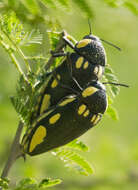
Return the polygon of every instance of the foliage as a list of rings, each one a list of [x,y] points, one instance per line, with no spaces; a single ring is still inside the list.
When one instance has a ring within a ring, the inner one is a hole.
[[[64,161],[65,165],[65,167],[68,167],[69,169],[73,169],[79,173],[80,174],[85,175],[87,176],[92,174],[93,172],[93,170],[91,166],[83,157],[78,154],[73,150],[69,150],[68,148],[60,148],[57,150],[53,151],[53,154],[58,157],[63,161]]]
[[[34,112],[37,100],[40,94],[43,87],[45,76],[44,63],[50,56],[45,57],[38,55],[34,57],[32,56],[28,57],[23,54],[22,47],[25,46],[29,46],[33,44],[41,44],[43,39],[39,31],[34,29],[29,32],[24,29],[25,27],[21,24],[20,20],[30,23],[38,23],[44,22],[49,25],[55,26],[55,22],[51,22],[48,17],[45,17],[49,14],[46,10],[46,16],[42,16],[44,11],[47,9],[53,11],[55,7],[60,10],[64,10],[69,9],[71,12],[71,5],[70,1],[60,0],[38,0],[40,1],[32,0],[29,1],[25,0],[21,0],[15,3],[15,0],[10,0],[6,1],[2,0],[0,5],[0,9],[4,12],[0,19],[0,43],[4,48],[10,57],[13,63],[16,67],[20,74],[20,78],[18,82],[17,90],[17,94],[11,98],[12,103],[15,108],[21,119],[27,126],[31,125],[32,120],[32,116]],[[57,149],[52,152],[53,154],[65,162],[65,166],[74,169],[81,174],[86,175],[93,173],[93,170],[88,162],[77,153],[78,150],[84,151],[88,151],[88,147],[84,143],[77,140],[75,140],[70,143],[62,148]],[[45,179],[38,183],[34,180],[26,178],[20,181],[16,186],[15,190],[24,189],[41,189],[56,185],[61,182],[58,178],[57,180]],[[113,119],[117,120],[118,116],[115,108],[112,107],[113,99],[117,95],[119,91],[118,87],[109,85],[109,105],[106,113]],[[113,7],[121,6],[126,7],[137,16],[138,11],[136,1],[132,1],[126,0],[127,1],[104,0],[107,4]],[[85,14],[85,16],[92,18],[94,14],[92,10],[89,7],[89,3],[85,1],[73,0],[73,1]],[[60,34],[56,31],[48,31],[49,35],[49,42],[51,43],[51,47],[54,49],[59,40]],[[116,82],[117,80],[112,68],[108,65],[105,70],[105,81],[112,81]],[[0,179],[0,185],[7,190],[9,181]],[[18,60],[18,55],[27,68],[21,68],[21,65]],[[5,10],[11,10],[10,14],[5,14]],[[31,61],[33,60],[35,64],[31,68]],[[41,10],[42,4],[43,8]]]
[[[0,177],[0,187],[2,187],[4,189],[8,189],[9,183],[9,179],[4,178],[6,179],[1,179]]]
[[[29,178],[24,178],[26,179],[23,179],[16,184],[16,187],[13,188],[13,190],[43,190],[47,188],[52,187],[61,183],[62,181],[59,179],[49,179],[51,178],[43,179],[43,180],[39,182],[33,179]],[[0,187],[1,187],[6,190],[7,189],[9,189],[9,180],[5,179],[0,179]]]
[[[2,0],[1,2],[0,11],[7,11],[11,10],[16,12],[16,14],[20,20],[22,20],[25,22],[37,24],[41,22],[45,22],[48,18],[47,15],[49,15],[49,12],[58,11],[62,11],[67,13],[67,10],[71,13],[73,9],[72,8],[73,5],[71,0],[28,0],[19,0],[16,4],[14,0],[7,0],[9,1]],[[77,5],[87,17],[93,17],[93,15],[88,1],[81,0],[73,0],[73,3]]]
[[[73,169],[79,173],[87,176],[93,173],[93,170],[90,164],[81,156],[77,153],[74,151],[77,150],[85,152],[88,151],[88,147],[81,141],[79,141],[76,139],[74,140],[63,147],[55,149],[56,150],[52,151],[52,154],[56,156],[65,163],[65,167],[70,168],[68,169]]]
[[[93,9],[91,6],[89,1],[87,0],[39,0],[17,0],[19,1],[10,0],[4,1],[6,0],[1,0],[0,5],[0,11],[3,12],[11,11],[11,10],[15,12],[18,18],[24,22],[36,24],[42,23],[48,20],[49,20],[49,14],[55,11],[62,11],[66,13],[71,13],[73,10],[73,6],[76,5],[75,9],[76,8],[79,8],[81,13],[85,13],[81,15],[83,15],[88,18],[93,18],[95,14],[94,13]],[[138,9],[137,0],[111,0],[103,0],[104,2],[113,8],[116,8],[120,6],[125,7],[127,7],[133,14],[138,15]]]
[[[21,47],[25,45],[30,45],[33,43],[37,44],[41,44],[42,38],[39,32],[32,31],[29,33],[24,31],[24,27],[23,26],[13,12],[8,15],[1,16],[1,31],[0,29],[1,37],[1,43],[7,52],[11,57],[13,62],[17,68],[20,74],[20,79],[18,80],[18,84],[16,94],[11,99],[12,103],[20,118],[24,122],[27,127],[29,127],[33,121],[33,115],[35,111],[35,107],[37,106],[37,100],[45,86],[49,78],[45,78],[46,72],[42,63],[41,65],[41,59],[36,59],[34,63],[40,65],[34,71],[34,68],[30,66],[30,61],[34,57],[27,59],[22,51]],[[93,173],[93,169],[87,161],[74,150],[88,151],[88,147],[84,143],[77,140],[75,140],[62,148],[59,148],[51,152],[63,161],[64,161],[66,167],[74,169],[81,174],[85,175],[89,175]],[[28,179],[24,179],[17,185],[16,190],[21,189],[39,189],[39,187],[51,186],[56,184],[61,182],[58,180],[55,181],[45,180],[38,185],[34,180]],[[51,48],[55,49],[60,37],[60,33],[58,32],[48,31],[49,37],[49,41],[51,45]],[[108,80],[116,81],[116,78],[111,68],[108,66],[106,69],[106,73],[105,78],[108,82]],[[19,54],[26,66],[26,72],[22,70],[16,57],[17,52]],[[110,105],[107,112],[113,119],[116,119],[116,112]],[[112,92],[113,96],[116,96],[118,92],[118,88],[113,88],[111,85],[110,92]],[[71,42],[75,41],[70,35]],[[36,36],[31,37],[35,33]],[[3,185],[6,186],[5,183],[4,181]],[[5,41],[7,42],[5,45]]]
[[[134,1],[130,0],[122,0],[124,1],[120,0],[104,0],[109,6],[113,8],[121,6],[122,7],[127,7],[134,15],[138,15],[138,5],[137,0],[132,0]]]

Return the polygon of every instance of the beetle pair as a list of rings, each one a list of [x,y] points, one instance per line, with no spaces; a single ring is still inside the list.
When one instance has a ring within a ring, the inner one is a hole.
[[[80,41],[75,44],[75,46],[69,41],[68,36],[62,36],[67,45],[68,45],[75,51],[72,53],[63,54],[57,53],[53,53],[53,56],[60,56],[66,55],[66,59],[53,71],[46,76],[50,78],[49,79],[46,85],[38,102],[36,111],[35,120],[24,136],[22,142],[23,152],[28,154],[32,156],[42,153],[66,144],[76,138],[80,136],[88,130],[99,122],[107,107],[107,101],[106,92],[105,88],[103,84],[98,81],[101,79],[104,72],[104,68],[106,64],[106,56],[104,48],[99,38],[90,34],[86,36]]]

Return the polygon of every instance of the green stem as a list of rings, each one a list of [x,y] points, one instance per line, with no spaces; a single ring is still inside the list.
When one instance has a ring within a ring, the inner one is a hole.
[[[26,82],[29,83],[29,82],[26,76],[22,70],[19,64],[18,63],[18,62],[14,54],[12,53],[8,54],[10,55],[12,61],[15,65],[20,74],[21,74]]]
[[[13,63],[19,72],[23,77],[25,81],[29,84],[30,82],[29,83],[28,79],[22,70],[15,56],[12,52],[11,53],[8,45],[7,47],[7,43],[6,45],[1,39],[0,42],[3,47],[8,53]]]
[[[26,60],[27,60],[22,51],[22,50],[15,45],[16,48],[18,53],[21,55],[26,65],[27,70],[30,72],[31,72],[31,68],[29,64]]]
[[[21,49],[19,48],[18,47],[15,42],[11,39],[7,33],[1,28],[2,33],[5,35],[12,44],[16,49],[16,50],[18,53],[23,59],[25,63],[26,67],[28,71],[31,71],[31,69],[28,62],[27,63],[26,58],[23,53]]]
[[[22,132],[23,126],[24,126],[22,122],[20,121],[15,135],[11,148],[9,156],[4,168],[1,175],[1,179],[2,177],[3,179],[7,177],[12,166],[15,161],[22,156],[23,156],[23,153],[21,151],[20,142],[19,144],[21,134]]]

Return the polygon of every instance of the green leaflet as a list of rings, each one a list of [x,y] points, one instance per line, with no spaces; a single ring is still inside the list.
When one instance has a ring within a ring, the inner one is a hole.
[[[38,186],[36,180],[35,180],[31,178],[27,178],[23,179],[20,181],[19,182],[14,190],[38,190]]]
[[[56,9],[56,6],[53,0],[40,0],[44,5],[46,7],[50,7]]]
[[[61,149],[57,149],[57,151],[53,151],[52,154],[58,157],[65,162],[65,166],[76,170],[79,173],[83,175],[86,175],[87,176],[93,173],[93,170],[90,164],[81,156],[75,152],[75,151],[64,148],[59,148]]]
[[[49,40],[51,47],[52,50],[54,50],[58,42],[60,37],[60,33],[58,32],[53,31],[49,30],[46,32],[48,32]]]
[[[124,2],[124,4],[134,15],[138,15],[138,2],[134,1],[136,0],[132,1],[128,0]]]
[[[27,178],[23,179],[20,181],[19,182],[16,186],[17,187],[13,189],[16,190],[40,190],[48,188],[46,187],[51,187],[61,183],[62,181],[59,179],[52,179],[48,178],[44,179],[40,182],[38,182],[35,180],[31,178]]]
[[[107,65],[105,69],[105,73],[104,76],[106,81],[109,82],[113,82],[118,83],[118,80],[115,74],[114,73],[114,72],[110,65]],[[115,97],[117,95],[118,95],[120,89],[119,86],[111,85],[107,85],[110,87],[108,88],[112,96]]]
[[[20,43],[21,46],[25,45],[23,46],[26,46],[32,44],[41,44],[42,42],[42,38],[43,40],[42,34],[39,34],[41,33],[37,30],[36,32],[34,29],[30,32],[28,32],[24,33],[24,35]]]
[[[0,189],[3,188],[4,189],[8,189],[9,185],[9,181],[10,183],[9,179],[5,178],[5,179],[0,178]]]
[[[113,106],[109,105],[107,110],[106,113],[106,114],[112,118],[114,120],[118,120],[119,118],[117,111]]]
[[[108,6],[115,8],[113,7],[118,7],[117,1],[115,0],[104,0],[106,4],[110,5]],[[121,0],[119,0],[119,1],[120,1]]]
[[[63,147],[65,147],[78,150],[81,151],[86,152],[90,149],[89,148],[86,144],[83,144],[85,143],[76,139],[66,145]]]
[[[39,183],[39,187],[42,188],[52,187],[61,183],[63,181],[60,179],[52,179],[48,178],[43,180]]]
[[[111,7],[116,8],[122,6],[123,7],[127,7],[134,15],[138,15],[138,4],[137,0],[132,0],[134,1],[130,0],[123,0],[125,1],[119,0],[104,0],[106,4],[107,4]]]
[[[69,4],[69,0],[57,0],[60,4],[66,8],[68,8]]]
[[[73,1],[81,10],[85,15],[85,16],[89,18],[93,18],[94,16],[91,8],[90,7],[90,6],[87,0],[83,1],[85,0],[73,0]]]
[[[38,1],[36,0],[20,0],[28,10],[30,12],[34,15],[37,15],[40,11],[40,9],[38,5]]]

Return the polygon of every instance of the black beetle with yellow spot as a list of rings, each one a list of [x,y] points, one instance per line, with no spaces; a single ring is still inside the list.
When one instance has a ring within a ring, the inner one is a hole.
[[[52,55],[56,57],[61,56],[66,56],[66,58],[56,69],[47,75],[51,75],[51,78],[43,92],[42,92],[39,100],[37,106],[37,108],[33,117],[36,117],[45,112],[50,106],[54,106],[55,105],[64,97],[71,93],[77,93],[78,90],[81,89],[85,88],[89,83],[93,81],[97,81],[101,79],[104,73],[104,69],[106,64],[106,54],[103,46],[101,41],[103,41],[115,47],[120,50],[118,47],[110,43],[95,36],[90,33],[89,35],[84,36],[84,38],[78,42],[75,43],[75,46],[69,39],[71,38],[67,35],[63,36],[63,39],[66,43],[68,45],[75,51],[72,53],[67,52],[67,53],[62,52],[56,53],[52,52]]]
[[[102,67],[100,65],[96,65],[90,64],[87,60],[75,53],[71,53],[69,56],[68,61],[66,60],[52,72],[47,75],[51,75],[51,77],[40,97],[40,100],[38,100],[37,108],[35,117],[38,116],[47,110],[49,106],[53,106],[57,104],[61,99],[69,94],[74,93],[72,94],[77,93],[78,90],[85,87],[88,83],[92,81],[96,81],[102,77],[103,71]]]
[[[102,115],[105,111],[107,107],[107,101],[105,87],[99,82],[93,82],[84,89],[80,90],[79,94],[71,94],[67,96],[62,99],[55,105],[51,107],[44,113],[37,118],[32,125],[28,130],[24,136],[22,142],[23,152],[28,154],[32,156],[43,153],[66,144],[76,138],[80,136],[95,125],[101,120]]]
[[[72,53],[56,53],[52,52],[53,56],[62,56],[66,55],[66,59],[52,72],[48,74],[52,76],[47,85],[38,102],[37,108],[34,116],[32,117],[36,117],[43,113],[47,110],[49,106],[53,106],[58,103],[59,100],[64,97],[71,93],[74,93],[78,91],[78,89],[82,88],[82,89],[86,87],[86,85],[92,81],[97,81],[101,79],[104,72],[104,67],[106,63],[106,56],[104,48],[101,42],[98,37],[96,37],[90,34],[90,35],[85,36],[82,40],[78,42],[77,41],[75,45],[68,39],[68,35],[63,36],[63,40],[75,51]]]
[[[73,53],[56,52],[52,52],[53,56],[66,56],[65,60],[54,70],[50,73],[46,74],[49,79],[42,91],[33,115],[32,118],[32,123],[25,134],[21,143],[23,152],[28,154],[32,156],[46,152],[66,144],[78,137],[94,126],[99,122],[107,107],[107,101],[105,88],[103,84],[99,82],[99,81],[104,73],[104,68],[106,64],[106,56],[105,51],[100,39],[94,36],[90,34],[86,36],[81,40],[74,45],[69,39],[68,35],[63,36],[63,40],[73,49]],[[108,44],[112,45],[111,43]]]
[[[84,36],[84,37],[81,41],[77,42],[73,48],[76,52],[77,53],[81,56],[82,56],[88,60],[91,64],[96,65],[100,65],[104,67],[106,64],[106,54],[103,46],[100,40],[97,36],[94,36],[90,34],[91,35],[88,35]]]

